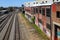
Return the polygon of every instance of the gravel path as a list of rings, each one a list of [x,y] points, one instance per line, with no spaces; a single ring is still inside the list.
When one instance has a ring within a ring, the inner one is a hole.
[[[35,29],[27,23],[27,22],[20,13],[18,14],[20,26],[20,34],[21,38],[19,39],[24,40],[44,40],[40,38],[38,34],[39,33],[36,33]]]

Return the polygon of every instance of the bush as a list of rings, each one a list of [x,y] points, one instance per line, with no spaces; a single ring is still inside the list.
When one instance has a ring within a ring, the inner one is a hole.
[[[30,19],[33,21],[31,22],[35,23],[35,17],[34,17]]]
[[[40,37],[41,35],[42,37],[42,38],[46,40],[50,40],[45,34],[36,24],[32,24],[32,25],[38,33]]]
[[[23,14],[25,14],[25,11],[22,11]]]
[[[33,27],[37,32],[39,35],[39,37],[40,35],[42,39],[46,40],[50,40],[45,34],[36,24],[29,22],[27,23],[32,26],[33,26]],[[34,16],[32,19],[33,23],[35,20]],[[21,15],[28,21],[24,15],[24,14]]]

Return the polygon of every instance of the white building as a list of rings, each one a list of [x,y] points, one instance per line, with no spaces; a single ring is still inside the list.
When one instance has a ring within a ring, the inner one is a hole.
[[[50,1],[55,2],[60,2],[60,0],[34,0],[37,1],[49,1],[52,2]]]
[[[31,7],[38,6],[49,5],[53,4],[53,0],[41,0],[39,1],[27,2],[24,4],[26,7]]]

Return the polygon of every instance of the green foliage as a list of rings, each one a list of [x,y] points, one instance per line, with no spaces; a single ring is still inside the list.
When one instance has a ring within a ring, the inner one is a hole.
[[[3,7],[0,7],[0,10],[3,10]]]
[[[10,12],[14,11],[14,7],[8,7],[8,11],[12,11]]]
[[[43,33],[42,31],[36,24],[32,24],[36,31],[37,31],[40,37],[41,35],[43,39],[48,40],[50,39],[45,35],[44,31]]]
[[[33,18],[35,17],[31,18],[32,22],[35,23],[35,18]]]
[[[42,39],[46,40],[50,40],[45,34],[36,24],[32,23],[27,20],[24,14],[21,15],[28,21],[27,23],[31,26],[33,26],[33,27],[37,32],[39,35],[39,37],[40,35]],[[35,19],[36,18],[32,18],[33,22]]]

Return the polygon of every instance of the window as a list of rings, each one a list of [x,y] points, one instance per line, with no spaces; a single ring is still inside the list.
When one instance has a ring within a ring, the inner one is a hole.
[[[54,0],[53,1],[54,3]]]
[[[35,8],[33,8],[33,12],[35,13]]]
[[[30,3],[27,4],[30,5]]]
[[[41,9],[40,8],[39,13],[41,13]]]
[[[38,4],[38,2],[35,3]]]
[[[51,9],[50,8],[46,8],[46,16],[49,17],[51,16]]]
[[[36,8],[36,13],[38,13],[38,8]]]
[[[41,2],[44,3],[44,1]]]
[[[46,1],[45,1],[46,3],[48,2]]]
[[[38,19],[38,21],[42,24],[43,24],[41,19]]]
[[[42,15],[45,15],[45,8],[42,8]]]
[[[57,0],[57,1],[58,1],[59,0]]]
[[[47,23],[46,26],[50,31],[51,29],[51,25]]]
[[[39,8],[39,13],[41,13],[41,8]]]
[[[57,15],[56,13],[58,19],[59,17],[60,19],[60,11],[57,11]]]
[[[35,3],[36,2],[32,3],[35,4]]]
[[[54,23],[54,27],[55,31],[54,29],[55,33],[54,31],[56,37],[57,37],[58,40],[60,40],[60,26],[59,26],[55,24]]]

